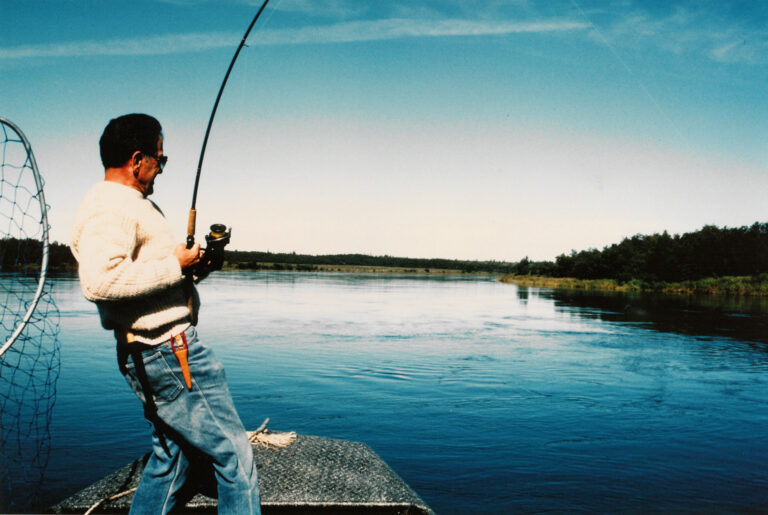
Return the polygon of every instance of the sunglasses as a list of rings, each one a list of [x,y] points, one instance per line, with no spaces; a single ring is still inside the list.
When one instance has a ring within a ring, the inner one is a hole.
[[[155,159],[158,163],[159,168],[162,170],[167,162],[168,158],[168,156],[167,155],[157,156],[145,154],[146,155]]]

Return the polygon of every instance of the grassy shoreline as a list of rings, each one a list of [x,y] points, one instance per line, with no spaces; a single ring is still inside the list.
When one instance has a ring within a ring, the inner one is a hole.
[[[595,291],[632,292],[648,292],[681,295],[755,296],[768,296],[768,274],[763,274],[759,276],[725,276],[717,278],[707,278],[694,281],[672,282],[655,282],[651,283],[635,279],[623,283],[610,279],[587,280],[572,278],[560,278],[537,276],[508,274],[499,278],[500,282],[511,283],[521,286],[557,289]]]
[[[394,274],[422,274],[445,275],[495,275],[489,272],[468,272],[456,269],[406,267],[363,265],[319,264],[305,264],[283,263],[261,262],[244,267],[224,262],[223,271],[285,271],[318,272],[361,273]]]

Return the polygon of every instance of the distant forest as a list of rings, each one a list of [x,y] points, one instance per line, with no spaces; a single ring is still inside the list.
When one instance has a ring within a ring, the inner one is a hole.
[[[389,267],[429,270],[448,269],[468,273],[485,273],[571,277],[579,279],[613,279],[622,283],[635,279],[648,282],[676,282],[726,276],[755,276],[768,273],[768,224],[756,222],[752,225],[735,228],[720,228],[708,225],[697,231],[680,235],[658,234],[633,236],[599,250],[591,249],[562,254],[553,261],[530,261],[527,257],[518,262],[425,259],[357,254],[313,255],[251,251],[225,251],[225,260],[229,268],[278,270],[282,269],[313,270],[315,265],[341,265]],[[19,267],[18,253],[23,251],[23,263],[40,263],[41,244],[33,240],[22,241],[12,238],[0,239],[0,266],[4,272]],[[76,271],[76,264],[67,245],[54,242],[49,245],[49,266],[54,271]]]
[[[33,269],[38,267],[42,258],[42,244],[39,240],[31,239],[4,238],[0,240],[0,271],[13,271],[31,265]],[[73,271],[77,269],[77,264],[71,253],[68,245],[55,242],[49,244],[49,269],[56,271]]]
[[[421,269],[452,269],[467,273],[479,272],[556,277],[571,277],[579,279],[613,279],[620,282],[627,282],[634,279],[649,282],[676,282],[726,276],[755,276],[768,273],[768,224],[756,222],[750,226],[731,228],[708,225],[697,231],[680,235],[658,234],[633,236],[599,250],[591,249],[558,255],[555,261],[530,261],[527,257],[518,262],[482,261],[468,261],[441,259],[420,259],[352,254],[315,256],[302,254],[234,251],[227,252],[227,261],[238,268],[249,269],[263,269],[268,262],[273,269],[280,269],[281,264],[302,265],[345,265],[399,267]]]
[[[480,272],[505,274],[514,272],[517,263],[510,262],[488,261],[471,261],[434,258],[411,258],[388,256],[374,256],[359,254],[313,255],[290,253],[279,253],[248,251],[225,251],[225,260],[232,266],[242,269],[281,269],[281,265],[297,265],[290,267],[301,270],[303,265],[309,269],[316,265],[346,265],[372,267],[391,267],[428,270],[442,269],[455,270],[465,273],[475,273]]]
[[[735,228],[719,228],[708,224],[699,231],[671,236],[666,232],[649,236],[639,235],[624,239],[621,243],[606,246],[602,250],[590,249],[557,256],[555,262],[531,262],[526,258],[515,264],[513,273],[520,275],[536,275],[554,277],[573,277],[579,279],[612,279],[622,282],[638,279],[647,282],[676,282],[726,276],[755,276],[768,273],[768,224],[756,222],[752,225]]]

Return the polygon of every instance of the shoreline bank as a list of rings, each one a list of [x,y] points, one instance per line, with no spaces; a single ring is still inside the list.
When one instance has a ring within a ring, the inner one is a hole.
[[[551,277],[508,274],[500,277],[499,281],[526,287],[536,287],[556,289],[594,291],[619,292],[636,292],[659,293],[674,295],[748,296],[768,296],[768,277],[764,274],[757,276],[726,276],[715,278],[707,278],[693,281],[673,282],[648,282],[635,279],[623,283],[612,279],[579,279],[568,277],[561,278]]]

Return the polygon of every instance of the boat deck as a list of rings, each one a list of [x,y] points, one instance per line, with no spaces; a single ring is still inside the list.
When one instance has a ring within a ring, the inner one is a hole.
[[[298,435],[294,443],[286,447],[264,447],[254,443],[254,454],[258,470],[263,514],[380,514],[435,515],[424,502],[371,448],[363,443],[312,436]],[[52,513],[83,513],[100,501],[137,486],[147,455],[127,465],[50,508]],[[217,503],[215,498],[197,492],[185,507],[185,512],[215,512]],[[132,493],[114,500],[102,502],[93,513],[127,513],[132,500]],[[215,484],[201,485],[201,491],[215,491]]]

